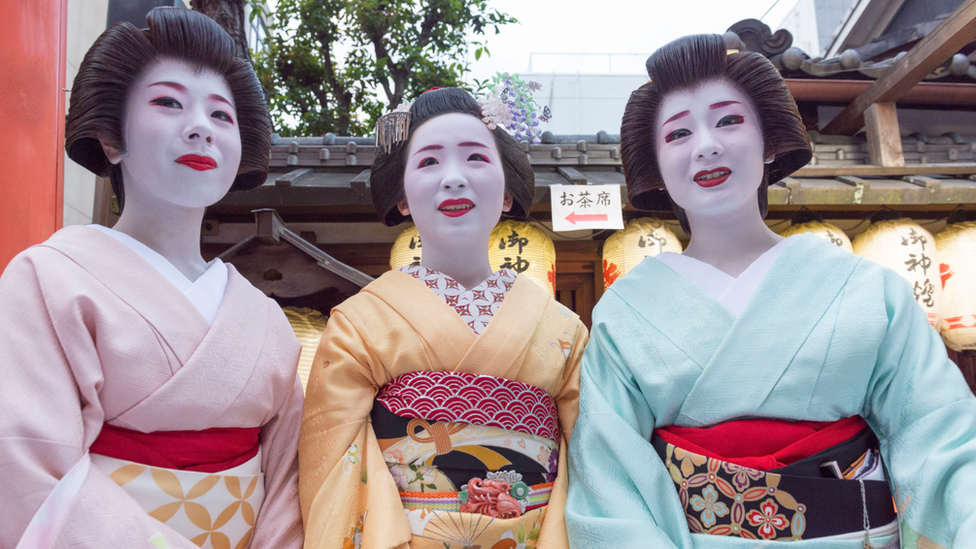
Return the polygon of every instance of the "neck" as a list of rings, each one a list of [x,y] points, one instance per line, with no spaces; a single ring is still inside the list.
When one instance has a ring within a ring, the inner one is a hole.
[[[784,239],[770,230],[764,223],[756,205],[755,209],[750,209],[737,215],[716,217],[694,218],[690,214],[688,220],[692,230],[691,240],[683,254],[709,264],[731,276],[737,277],[761,255]]]
[[[113,228],[137,240],[161,255],[190,280],[195,280],[206,271],[207,265],[200,253],[201,226],[205,208],[194,209],[173,207],[165,208],[154,207],[136,200],[130,200],[128,196],[121,217]]]
[[[486,237],[485,242],[477,243],[439,243],[427,240],[421,235],[423,246],[421,265],[426,268],[440,272],[454,279],[466,289],[476,287],[493,274],[488,254],[489,244]]]

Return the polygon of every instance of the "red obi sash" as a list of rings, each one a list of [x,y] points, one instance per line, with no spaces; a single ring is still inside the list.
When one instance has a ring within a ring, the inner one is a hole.
[[[555,400],[543,389],[524,383],[492,376],[459,372],[411,372],[398,376],[383,386],[375,400],[392,413],[401,417],[490,426],[528,433],[556,441],[560,440],[558,428],[558,415]]]
[[[90,452],[114,458],[162,468],[213,473],[224,471],[245,463],[257,455],[260,445],[260,428],[213,428],[200,431],[161,431],[146,433],[114,426],[106,423],[90,448]]]
[[[693,453],[761,471],[775,470],[825,450],[852,438],[868,425],[860,416],[853,416],[835,422],[789,421],[766,419],[747,419],[732,421],[707,428],[697,428],[670,426],[657,429],[654,433],[666,442]]]

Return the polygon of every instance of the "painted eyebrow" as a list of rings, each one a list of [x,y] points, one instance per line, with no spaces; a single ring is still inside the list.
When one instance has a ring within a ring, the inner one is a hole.
[[[168,87],[180,92],[187,93],[187,88],[183,85],[175,82],[163,81],[162,81],[147,85],[147,87],[161,86]],[[209,99],[225,103],[232,108],[234,108],[233,104],[229,100],[218,94],[209,94]]]
[[[233,104],[227,99],[223,97],[218,94],[212,94],[208,96],[212,100],[225,103],[226,104],[232,108],[235,108]]]
[[[161,86],[166,87],[172,88],[178,91],[185,92],[187,91],[187,88],[181,84],[175,82],[163,81],[159,81],[161,82],[156,82],[148,85],[147,87]]]
[[[666,120],[662,126],[688,115],[691,112],[687,110],[677,114]]]
[[[720,102],[710,105],[710,110],[718,109],[734,104],[741,104],[740,102],[732,100]]]
[[[418,150],[414,153],[414,156],[422,152],[430,150],[441,150],[444,148],[442,145],[436,144],[432,144],[424,147]]]
[[[476,147],[489,148],[488,146],[482,143],[478,142],[463,142],[458,144],[459,147]]]

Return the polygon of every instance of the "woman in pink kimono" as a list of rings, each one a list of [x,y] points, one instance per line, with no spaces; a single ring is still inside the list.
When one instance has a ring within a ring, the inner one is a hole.
[[[203,210],[230,191],[258,187],[266,178],[271,127],[261,89],[251,66],[234,56],[234,42],[218,25],[201,13],[162,7],[149,13],[147,31],[123,23],[106,30],[88,52],[75,79],[66,129],[66,150],[71,158],[99,175],[109,176],[123,214],[113,230],[95,225],[67,228],[15,257],[0,280],[0,468],[0,547],[217,547],[298,548],[303,542],[297,494],[297,440],[303,399],[295,368],[300,347],[280,309],[227,264],[202,259],[199,246]]]

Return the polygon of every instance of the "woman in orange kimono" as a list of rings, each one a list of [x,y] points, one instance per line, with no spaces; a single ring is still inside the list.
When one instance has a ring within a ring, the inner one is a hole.
[[[532,205],[535,178],[523,151],[466,90],[437,88],[424,94],[408,109],[386,115],[377,128],[380,151],[372,168],[371,185],[376,210],[388,226],[413,218],[423,242],[422,262],[384,274],[333,311],[316,356],[309,383],[300,444],[300,488],[307,548],[339,548],[552,547],[568,546],[562,511],[567,492],[565,452],[577,413],[579,357],[587,336],[581,321],[537,284],[508,270],[492,271],[488,258],[489,234],[503,213],[523,219]]]

